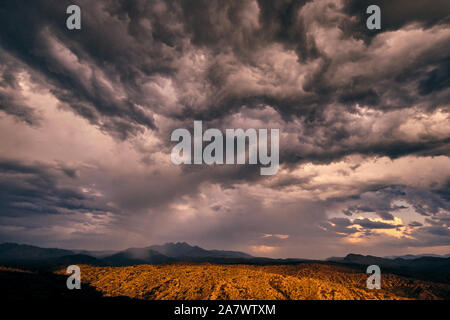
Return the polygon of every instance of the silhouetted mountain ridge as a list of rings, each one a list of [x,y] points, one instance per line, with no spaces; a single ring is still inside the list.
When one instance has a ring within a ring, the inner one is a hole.
[[[157,264],[161,263],[174,261],[175,260],[154,250],[146,248],[130,248],[125,250],[104,258],[101,260],[109,265],[118,266],[122,266],[142,264]]]
[[[252,258],[252,256],[248,254],[241,252],[234,251],[216,250],[207,250],[197,246],[191,246],[185,242],[178,242],[176,243],[166,243],[162,245],[154,245],[147,248],[155,251],[172,258],[192,257],[199,258],[211,257],[218,258]]]
[[[411,276],[440,281],[450,282],[450,258],[442,257],[433,257],[425,256],[413,259],[394,258],[396,259],[383,258],[369,255],[353,254],[349,254],[343,258],[338,258],[334,257],[326,260],[328,261],[365,266],[374,265],[378,265],[382,270],[382,272],[390,272],[402,275]]]
[[[252,256],[242,252],[219,250],[207,250],[197,246],[192,246],[184,242],[178,242],[176,243],[166,243],[162,245],[154,245],[143,248],[130,248],[117,252],[109,251],[67,250],[64,249],[42,248],[35,246],[12,243],[8,243],[0,244],[0,263],[6,265],[32,265],[36,266],[51,265],[74,264],[108,265],[115,266],[121,266],[141,264],[155,264],[182,261],[201,262],[224,263],[239,263],[245,260],[254,258]],[[260,259],[269,259],[267,258],[257,258]]]
[[[388,256],[383,258],[391,259],[395,259],[399,258],[407,260],[417,259],[419,258],[426,257],[445,258],[450,258],[450,254],[443,255],[431,254],[416,254],[418,255],[406,254],[408,255],[394,256]]]
[[[64,256],[75,254],[72,251],[63,249],[51,248],[42,248],[35,246],[27,245],[12,243],[4,243],[0,245],[0,261],[27,260],[37,260],[57,258]]]

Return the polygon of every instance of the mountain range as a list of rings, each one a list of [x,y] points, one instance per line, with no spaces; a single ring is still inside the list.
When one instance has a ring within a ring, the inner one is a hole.
[[[349,264],[362,266],[377,265],[385,272],[390,272],[406,276],[411,276],[428,280],[433,280],[450,283],[450,258],[445,256],[434,256],[420,255],[416,257],[409,256],[409,255],[404,258],[397,257],[393,258],[385,258],[367,255],[367,256],[356,254],[349,254],[346,257],[340,258],[333,257],[326,260],[330,262],[336,262],[342,264]]]
[[[31,265],[35,266],[73,264],[82,264],[120,266],[143,264],[154,264],[183,261],[200,262],[225,262],[236,263],[241,261],[255,259],[250,255],[242,252],[219,250],[207,250],[196,246],[192,246],[184,242],[179,242],[175,243],[168,243],[161,245],[154,245],[142,248],[131,248],[121,251],[99,251],[77,250],[70,250],[51,248],[41,248],[36,246],[12,243],[6,243],[0,244],[0,264],[7,265]],[[260,260],[266,258],[255,258]]]
[[[450,258],[450,254],[441,255],[433,254],[420,254],[416,255],[408,254],[407,255],[395,256],[388,256],[384,258],[390,259],[394,259],[399,258],[407,260],[415,259],[423,257],[427,257],[446,258]]]
[[[218,264],[238,264],[261,265],[294,264],[305,262],[310,262],[314,260],[296,259],[276,259],[260,257],[255,257],[243,252],[220,250],[207,250],[197,246],[192,246],[184,242],[166,243],[162,245],[153,245],[142,248],[131,248],[120,251],[103,251],[69,250],[54,248],[42,248],[35,246],[12,243],[6,243],[0,244],[0,265],[6,266],[35,268],[76,264],[86,264],[94,266],[124,266],[184,262],[206,262]],[[370,265],[378,265],[384,272],[388,272],[440,281],[450,282],[450,256],[439,256],[421,255],[415,256],[409,255],[397,257],[380,257],[356,254],[349,254],[344,257],[332,257],[324,261],[314,261],[319,263],[352,265],[363,269]]]

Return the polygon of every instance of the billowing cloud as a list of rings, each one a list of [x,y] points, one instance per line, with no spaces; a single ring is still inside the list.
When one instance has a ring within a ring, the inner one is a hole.
[[[365,28],[367,1],[334,0],[222,1],[149,0],[135,1],[75,1],[82,9],[82,30],[65,29],[66,8],[71,1],[15,1],[0,3],[0,149],[1,219],[0,239],[64,247],[115,248],[178,240],[206,246],[248,251],[257,255],[319,257],[343,254],[352,251],[388,255],[425,249],[429,252],[443,252],[450,247],[448,217],[450,210],[450,106],[450,7],[447,1],[394,1],[377,1],[382,11],[382,30],[370,31]],[[205,128],[280,128],[280,170],[276,176],[262,177],[255,165],[176,166],[170,162],[170,134],[174,128],[192,129],[194,120],[202,120]]]

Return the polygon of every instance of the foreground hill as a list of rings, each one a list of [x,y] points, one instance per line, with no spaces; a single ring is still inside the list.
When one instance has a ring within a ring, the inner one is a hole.
[[[304,263],[296,265],[278,265],[266,266],[244,265],[179,264],[143,265],[123,267],[96,267],[85,265],[81,266],[83,283],[94,288],[104,296],[109,297],[119,297],[123,296],[135,299],[151,300],[156,299],[179,299],[183,300],[200,299],[208,300],[253,299],[292,299],[296,300],[313,299],[450,299],[450,286],[446,284],[441,284],[429,282],[388,274],[382,275],[382,290],[370,290],[366,288],[367,273],[360,269],[336,264],[316,263]],[[65,275],[65,269],[56,272],[61,275]]]

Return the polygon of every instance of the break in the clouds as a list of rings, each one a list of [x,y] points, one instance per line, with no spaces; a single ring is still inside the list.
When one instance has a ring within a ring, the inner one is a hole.
[[[74,1],[82,10],[82,30],[66,29],[66,9],[73,1],[48,0],[24,1],[2,1],[0,12],[0,241],[13,241],[70,248],[119,248],[171,241],[186,241],[207,247],[237,249],[257,255],[319,258],[356,252],[384,255],[425,252],[448,253],[450,242],[450,108],[450,6],[448,1],[373,1],[333,0],[296,1],[146,0]],[[176,128],[192,128],[194,120],[201,120],[209,128],[269,128],[280,129],[280,169],[276,176],[259,176],[259,168],[251,165],[175,166],[170,162],[170,133]],[[382,11],[382,30],[366,30],[366,7],[377,3]]]

